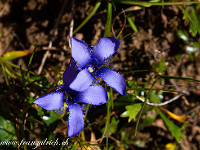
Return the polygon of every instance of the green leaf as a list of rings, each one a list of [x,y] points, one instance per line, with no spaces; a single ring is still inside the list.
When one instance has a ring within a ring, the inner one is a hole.
[[[193,35],[191,36],[196,36],[198,29],[199,31],[198,27],[199,29],[199,24],[198,19],[196,13],[194,9],[192,9],[190,15],[190,16],[192,20],[192,21],[189,26],[191,34]]]
[[[181,128],[180,128],[177,126],[164,115],[160,110],[161,109],[157,109],[158,114],[159,114],[165,123],[170,132],[171,132],[172,136],[174,136],[174,137],[177,141],[179,144],[181,142],[181,138],[184,137],[184,133],[181,132]]]
[[[179,37],[180,38],[184,41],[187,42],[189,41],[189,38],[187,32],[183,30],[179,30],[178,29],[177,34]]]
[[[114,134],[117,130],[118,125],[120,121],[120,120],[115,119],[117,118],[112,117],[111,122],[109,126],[109,133],[108,131],[109,135]],[[101,132],[102,131],[103,134],[104,128],[102,128]]]
[[[43,108],[42,108],[37,105],[34,106],[37,107],[38,111],[38,115],[40,116],[44,116],[44,112]]]
[[[185,49],[188,54],[192,54],[198,51],[199,51],[199,47],[196,47],[192,45],[187,45],[185,48]]]
[[[137,103],[133,105],[130,105],[126,106],[126,111],[120,115],[122,116],[120,117],[129,117],[128,122],[129,122],[134,119],[135,119],[140,110],[142,106],[142,103]]]
[[[153,69],[154,71],[160,73],[164,73],[166,70],[165,63],[164,59],[161,59],[159,63],[154,66]]]
[[[116,132],[117,130],[118,125],[120,121],[121,120],[116,120],[116,118],[112,117],[110,126],[109,127],[109,133],[112,134]]]
[[[3,59],[9,60],[12,59],[20,58],[25,56],[29,54],[31,54],[27,51],[10,51],[12,52],[7,52],[7,53],[3,55]]]
[[[141,91],[145,90],[140,86],[135,84],[136,83],[132,81],[128,81],[128,86],[131,87],[132,90],[134,90],[134,95],[136,96],[140,96],[138,95],[142,92]]]
[[[9,121],[4,119],[4,118],[0,116],[0,140],[17,140],[17,138],[15,134],[15,128],[13,123]]]
[[[130,25],[134,32],[138,32],[137,26],[136,26],[134,22],[134,18],[132,17],[127,16],[127,19]]]
[[[161,92],[157,93],[154,91],[153,90],[150,94],[150,100],[155,103],[160,103],[162,101],[163,97],[162,93]]]
[[[153,122],[156,118],[157,114],[155,110],[155,109],[152,110],[147,112],[147,114],[144,120],[141,124],[143,126],[147,125]]]
[[[115,101],[114,102],[114,107],[117,107],[122,108],[122,106],[124,106],[128,105],[133,104],[136,98],[136,97],[131,94],[128,94],[121,96]]]
[[[51,111],[50,114],[50,116],[43,116],[42,118],[43,120],[46,124],[48,126],[52,123],[59,119],[55,113],[56,112]]]
[[[179,7],[184,13],[184,17],[182,18],[189,22],[189,31],[191,32],[192,36],[194,36],[195,37],[198,32],[200,35],[200,16],[198,14],[198,8],[194,8],[193,6],[187,6],[184,10],[184,8],[179,6]]]

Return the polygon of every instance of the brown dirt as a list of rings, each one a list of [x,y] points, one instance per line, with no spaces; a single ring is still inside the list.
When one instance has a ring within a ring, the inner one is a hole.
[[[142,11],[133,12],[136,16],[136,25],[139,31],[135,34],[127,23],[123,33],[120,38],[130,33],[132,34],[121,41],[121,45],[119,51],[115,54],[114,58],[115,67],[120,71],[147,70],[151,71],[153,66],[159,62],[163,57],[168,64],[168,69],[169,75],[174,76],[187,77],[200,80],[200,52],[195,53],[196,59],[192,59],[184,52],[180,60],[175,58],[177,54],[182,53],[184,43],[177,36],[177,29],[183,29],[189,27],[182,19],[182,12],[175,6],[168,6],[163,9],[159,7],[144,8]],[[52,0],[47,2],[46,0],[16,0],[9,0],[8,4],[6,0],[0,2],[0,33],[0,57],[8,51],[33,49],[36,43],[39,42],[39,45],[47,47],[51,38],[53,37],[53,46],[58,50],[52,50],[46,62],[43,70],[45,73],[48,81],[55,84],[56,80],[56,72],[60,68],[64,70],[69,62],[70,57],[70,49],[68,45],[69,35],[69,27],[71,19],[71,2],[68,2],[53,36],[52,35],[58,16],[64,1]],[[182,140],[179,149],[186,150],[196,150],[200,149],[200,123],[199,108],[192,110],[200,105],[199,97],[200,93],[200,85],[189,82],[175,81],[180,88],[188,90],[191,94],[185,97],[189,104],[188,106],[182,97],[173,103],[169,104],[168,109],[176,114],[181,115],[186,114],[191,111],[196,112],[196,114],[189,124],[184,132],[186,136]],[[97,13],[75,36],[83,40],[90,45],[95,45],[102,36],[105,28],[106,16],[105,8],[102,6]],[[152,137],[153,141],[147,141],[146,144],[152,149],[161,149],[164,145],[173,140],[162,121],[159,117],[153,124],[141,131],[138,135],[142,141]],[[75,27],[77,27],[90,12],[94,3],[93,1],[80,2],[78,0],[75,4],[74,17]],[[35,54],[32,67],[32,71],[37,72],[44,54],[47,51],[40,51]],[[149,74],[145,73],[138,73],[133,75],[127,75],[125,79],[139,81],[145,81]],[[123,17],[120,17],[119,23],[116,23],[115,32],[119,32],[121,28],[120,24],[123,24]],[[23,67],[27,68],[29,57],[25,57],[20,59],[22,63]],[[153,79],[157,75],[153,73],[151,75]],[[5,83],[1,74],[1,83]],[[115,16],[120,12],[114,12],[113,16]],[[124,131],[132,130],[132,128],[128,128]],[[119,11],[122,7],[117,5]],[[130,137],[130,140],[135,139],[135,137]],[[132,149],[138,149],[133,146]],[[197,37],[195,40],[200,41]]]

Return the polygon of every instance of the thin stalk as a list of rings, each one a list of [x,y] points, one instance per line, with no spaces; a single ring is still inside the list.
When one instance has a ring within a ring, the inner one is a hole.
[[[25,125],[24,127],[23,122],[20,122],[20,126],[19,124],[21,130],[21,134],[23,138],[24,139],[25,139],[25,135],[24,130],[26,130]],[[25,143],[24,146],[24,150],[27,150],[27,147]]]
[[[85,114],[84,121],[85,122],[89,109],[89,106],[91,105],[87,104],[87,109]],[[85,141],[85,138],[84,129],[81,133],[82,140]]]
[[[1,63],[4,75],[6,83],[9,89],[11,89],[10,86],[10,85],[7,74],[6,69],[3,63]]]
[[[123,37],[119,39],[120,41],[126,38],[132,34],[133,33],[129,33]],[[121,74],[123,74],[122,72]]]
[[[38,135],[35,134],[25,126],[25,130],[35,137],[38,141],[41,141],[41,139],[36,136]],[[25,143],[25,145],[26,145],[26,144]]]
[[[27,76],[27,80],[29,83],[30,72],[30,68],[34,54],[38,46],[38,45],[37,43],[34,49],[32,54],[31,55],[30,60],[29,58],[28,69]]]
[[[154,6],[160,6],[175,5],[188,5],[200,3],[198,1],[190,2],[143,2],[137,1],[123,0],[114,0],[114,2],[125,4],[131,5],[135,5],[147,7]]]
[[[19,60],[19,66],[22,80],[21,80],[23,88],[26,94],[26,98],[28,95],[26,91],[26,87],[25,82],[26,81],[24,76],[23,73],[21,63]]]
[[[123,11],[119,14],[123,13],[124,15],[124,22],[122,27],[116,38],[118,39],[122,33],[125,27],[126,23],[126,16],[125,11]],[[119,16],[119,15],[118,14],[118,16]],[[113,24],[114,24],[114,23],[113,22]]]
[[[130,25],[134,32],[138,32],[138,30],[134,22],[131,17],[127,16],[127,19]]]
[[[28,102],[27,97],[31,96],[29,95],[29,91],[27,91],[26,85],[26,81],[24,76],[23,73],[20,61],[19,62],[19,66],[22,80],[21,81],[22,86],[25,94],[24,96],[25,96],[23,104],[23,110],[28,106]],[[25,131],[25,128],[26,120],[24,116],[22,116],[22,118],[24,129]],[[26,112],[25,116],[28,117],[27,115],[29,114]]]
[[[141,72],[148,72],[148,70],[137,70],[133,71],[126,71],[120,73],[122,74],[133,74]],[[121,40],[121,39],[120,38],[120,40]]]
[[[180,77],[172,76],[164,75],[160,75],[161,78],[168,79],[173,79],[182,80],[190,82],[194,82],[199,84],[200,82],[200,80],[198,80],[191,78]]]
[[[15,72],[9,68],[5,63],[4,66],[4,67],[7,74],[8,75],[12,78],[13,78],[17,77],[15,75],[18,73],[16,72]]]
[[[54,112],[59,119],[67,126],[68,126],[64,119],[59,115],[61,114],[58,114],[55,110]]]
[[[85,122],[89,109],[90,105],[88,103],[87,105],[87,109],[85,115],[84,122]]]
[[[107,114],[108,119],[107,117],[107,121],[106,124],[107,122],[106,136],[107,136],[106,139],[106,150],[108,150],[108,144],[109,130],[110,121],[111,107],[113,108],[113,90],[110,86],[110,98],[109,103],[107,109],[108,114],[107,112],[108,116]]]
[[[149,91],[148,92],[142,107],[139,113],[139,116],[136,123],[135,134],[136,137],[136,134],[139,123],[139,121],[141,117],[142,113],[147,102],[148,96],[149,98],[150,93],[154,86],[157,82],[160,76],[158,76],[155,80],[151,86]]]
[[[114,109],[113,96],[113,90],[110,86],[110,96],[112,109]]]
[[[166,92],[164,93],[168,92],[171,93],[175,93],[188,94],[182,91],[173,90],[165,89],[156,89],[144,88],[140,89],[143,90],[153,90],[161,92]],[[131,91],[134,89],[132,88],[127,88],[127,91]]]
[[[4,61],[4,63],[9,65],[15,68],[20,69],[20,67],[19,66],[14,64],[7,61]],[[28,70],[29,69],[22,68],[22,70],[28,72]],[[34,72],[30,71],[29,72],[32,74],[34,74]]]
[[[74,34],[80,30],[92,17],[93,15],[94,17],[94,15],[100,6],[101,5],[101,1],[98,1],[91,12],[85,19],[73,32],[73,34]]]
[[[100,145],[103,139],[105,134],[107,133],[106,146],[107,148],[108,144],[108,133],[110,120],[111,108],[112,103],[112,99],[110,98],[114,97],[110,95],[109,98],[108,102],[107,103],[107,111],[106,122],[105,126],[101,139],[100,138],[99,143]]]
[[[109,38],[111,35],[111,31],[112,17],[112,3],[110,2],[108,2],[107,15],[107,19],[105,28],[104,37],[108,36]]]

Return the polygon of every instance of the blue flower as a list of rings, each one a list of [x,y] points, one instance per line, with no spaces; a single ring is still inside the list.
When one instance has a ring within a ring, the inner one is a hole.
[[[114,38],[110,37],[105,37],[100,39],[94,51],[92,52],[90,48],[88,47],[86,43],[72,36],[70,40],[71,44],[71,48],[72,56],[76,62],[77,62],[81,69],[81,70],[77,75],[73,82],[71,83],[69,87],[74,90],[79,91],[83,91],[87,89],[92,83],[96,81],[96,77],[100,77],[101,78],[111,87],[116,91],[119,93],[123,95],[126,93],[126,82],[124,78],[118,73],[106,67],[106,60],[107,60],[118,50],[120,43],[120,41]]]
[[[107,93],[105,89],[102,86],[98,85],[90,86],[84,91],[76,91],[69,88],[69,86],[75,78],[79,71],[77,68],[76,63],[72,57],[69,66],[65,71],[63,75],[63,81],[64,85],[62,87],[58,87],[56,92],[52,92],[40,97],[33,102],[34,103],[47,110],[55,110],[64,107],[64,105],[65,99],[68,106],[69,111],[68,128],[68,136],[71,137],[77,134],[83,130],[84,126],[83,112],[82,112],[80,104],[85,103],[93,105],[100,105],[106,103],[108,99]]]

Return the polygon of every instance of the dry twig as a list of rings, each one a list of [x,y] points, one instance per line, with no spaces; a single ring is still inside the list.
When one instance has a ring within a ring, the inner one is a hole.
[[[168,104],[176,100],[182,96],[184,94],[180,94],[171,99],[165,102],[159,104],[147,102],[145,103],[152,106],[163,106]],[[143,102],[145,102],[145,100],[138,96],[136,96],[136,98]]]

